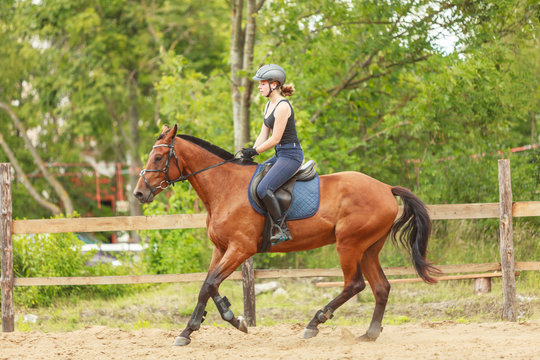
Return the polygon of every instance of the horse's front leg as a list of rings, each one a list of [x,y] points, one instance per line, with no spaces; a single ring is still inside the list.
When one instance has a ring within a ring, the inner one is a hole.
[[[191,341],[190,336],[194,331],[199,330],[205,314],[205,308],[209,299],[213,299],[223,319],[229,322],[241,331],[247,332],[247,323],[240,317],[236,319],[229,307],[230,305],[227,300],[219,295],[218,291],[220,284],[250,255],[243,255],[238,250],[230,248],[221,256],[218,249],[214,249],[210,270],[200,290],[197,304],[191,318],[188,322],[187,326],[175,340],[174,345],[179,346],[183,346],[188,345]]]
[[[206,313],[205,309],[212,290],[207,277],[200,290],[197,304],[191,317],[188,322],[187,326],[175,340],[173,345],[178,346],[183,346],[188,345],[191,341],[190,336],[192,332],[199,330],[201,324],[204,320]]]
[[[205,308],[209,298],[210,298],[210,291],[209,284],[207,283],[211,273],[212,274],[224,255],[224,251],[223,251],[217,247],[214,247],[210,264],[207,276],[200,290],[197,304],[187,326],[175,340],[174,345],[179,346],[187,345],[191,342],[190,337],[191,333],[199,329],[201,324],[204,320],[204,317],[206,313]]]

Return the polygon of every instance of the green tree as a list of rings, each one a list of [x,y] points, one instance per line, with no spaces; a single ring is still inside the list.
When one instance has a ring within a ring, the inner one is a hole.
[[[112,2],[106,1],[91,2],[54,0],[45,2],[15,1],[3,3],[3,19],[7,19],[2,29],[2,42],[8,45],[2,49],[8,56],[2,59],[2,94],[13,95],[3,98],[6,104],[18,99],[19,105],[17,111],[27,130],[38,130],[40,145],[39,150],[45,161],[80,162],[84,156],[110,161],[123,162],[129,164],[131,187],[137,180],[140,155],[146,152],[153,138],[147,133],[141,134],[141,129],[148,130],[153,135],[159,126],[159,112],[154,85],[160,78],[163,59],[168,52],[182,54],[197,71],[203,72],[226,67],[221,62],[226,36],[223,30],[227,27],[218,20],[227,7],[219,1],[202,3],[194,1],[178,3],[167,1],[142,2],[125,0]],[[21,98],[23,84],[30,84],[32,97],[23,102]],[[6,144],[18,142],[14,128],[5,132]],[[139,205],[131,200],[131,214],[140,213]],[[27,159],[21,161],[26,168]]]
[[[20,24],[23,20],[18,10],[21,6],[16,2],[7,1],[2,3],[0,14],[0,42],[2,46],[0,57],[0,66],[5,74],[0,83],[0,116],[2,120],[0,140],[0,146],[7,159],[12,162],[18,178],[26,191],[39,204],[54,214],[61,213],[60,205],[40,194],[37,188],[28,180],[27,173],[35,169],[28,164],[34,164],[58,197],[58,201],[69,215],[73,212],[73,207],[70,197],[64,187],[48,170],[42,156],[45,144],[29,137],[26,126],[39,126],[45,115],[41,108],[34,105],[39,102],[39,95],[29,80],[46,74],[43,66],[33,66],[42,56],[47,57],[41,53],[39,43],[27,38]],[[17,133],[18,137],[14,138],[7,134]],[[25,122],[21,121],[20,117],[24,118]],[[16,194],[20,191],[16,188]],[[17,156],[22,160],[18,161]]]
[[[530,64],[539,60],[537,52],[531,57],[530,46],[538,48],[538,43],[532,39],[538,34],[538,4],[534,2],[516,1],[392,1],[383,3],[372,1],[335,2],[321,0],[298,5],[283,1],[269,3],[261,11],[260,29],[264,36],[256,49],[256,59],[263,58],[284,65],[298,90],[293,98],[300,133],[307,155],[316,159],[322,171],[359,170],[379,178],[386,182],[414,187],[419,184],[411,160],[437,161],[448,156],[491,151],[522,143],[524,134],[529,140],[531,132],[519,133],[518,138],[510,136],[527,115],[528,125],[537,103],[537,97],[523,94],[537,94],[538,78]],[[441,37],[450,35],[456,39],[455,50],[442,50]],[[529,76],[519,78],[519,67],[525,67]],[[256,100],[254,106],[261,109],[261,101]],[[467,101],[467,96],[476,98],[475,102]],[[433,121],[434,114],[440,121]]]

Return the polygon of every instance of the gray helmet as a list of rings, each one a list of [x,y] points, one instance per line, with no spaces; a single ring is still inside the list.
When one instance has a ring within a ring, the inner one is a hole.
[[[257,72],[253,79],[258,81],[263,80],[267,80],[271,82],[276,81],[280,83],[280,86],[285,84],[286,79],[286,74],[283,68],[278,65],[274,64],[268,64],[270,65],[265,65],[260,68]]]

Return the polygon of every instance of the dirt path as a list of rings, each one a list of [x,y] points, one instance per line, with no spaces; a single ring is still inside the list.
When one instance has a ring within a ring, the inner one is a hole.
[[[380,338],[375,343],[357,343],[354,338],[364,332],[365,328],[323,326],[318,336],[309,340],[301,339],[303,325],[285,325],[251,328],[247,336],[231,328],[204,326],[192,338],[193,342],[188,347],[176,347],[170,346],[178,333],[157,329],[145,329],[129,331],[98,326],[89,327],[82,330],[64,333],[19,332],[11,333],[0,333],[0,359],[205,359],[258,359],[433,359],[540,359],[540,320],[521,323],[501,323],[461,324],[450,322],[429,322],[408,325],[386,326]]]

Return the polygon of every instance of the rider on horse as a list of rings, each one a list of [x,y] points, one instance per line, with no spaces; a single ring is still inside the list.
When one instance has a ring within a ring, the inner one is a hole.
[[[297,172],[303,163],[304,155],[297,136],[293,107],[285,97],[293,94],[295,88],[291,85],[285,85],[286,75],[283,68],[274,64],[262,66],[257,72],[253,79],[260,82],[258,88],[262,96],[269,98],[264,111],[264,119],[260,133],[252,147],[242,149],[242,156],[251,158],[273,147],[275,148],[275,155],[264,163],[274,164],[257,187],[257,194],[264,204],[274,223],[272,241],[283,241],[292,239],[285,220],[285,216],[274,192]]]

